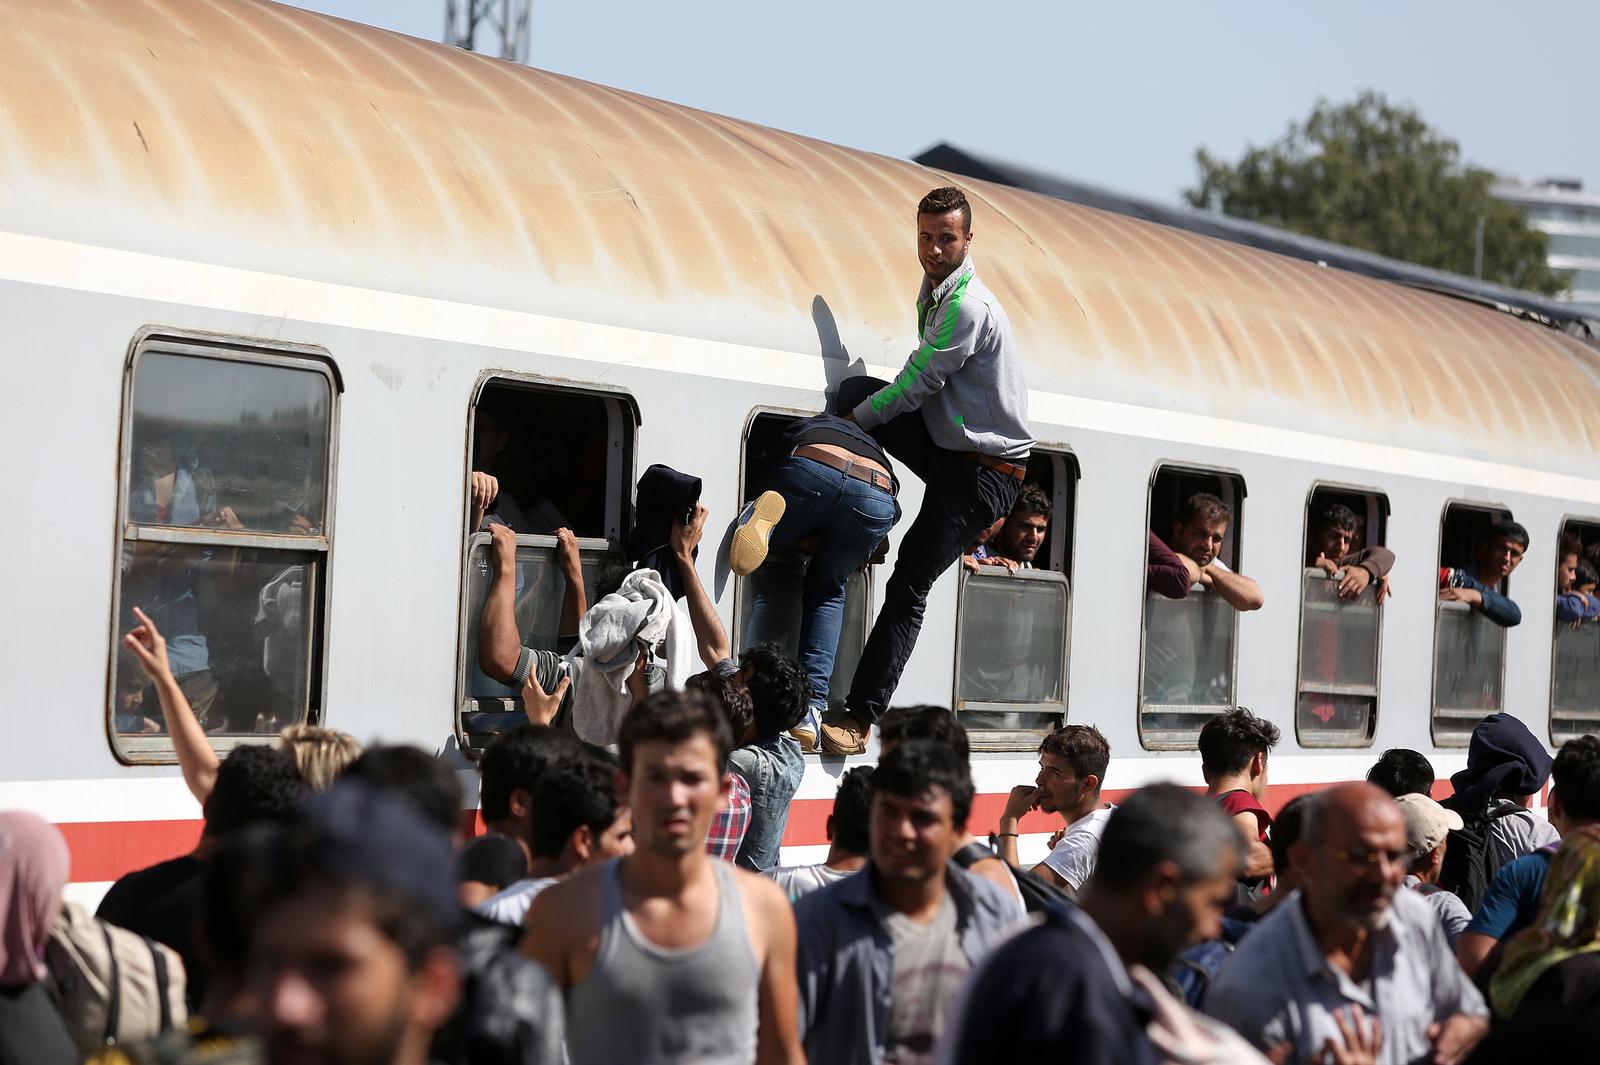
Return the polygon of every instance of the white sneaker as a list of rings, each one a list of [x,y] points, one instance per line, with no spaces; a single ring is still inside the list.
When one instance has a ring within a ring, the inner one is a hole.
[[[790,736],[799,742],[804,753],[815,753],[817,749],[817,741],[820,730],[819,715],[817,708],[808,708],[806,717],[789,732]]]

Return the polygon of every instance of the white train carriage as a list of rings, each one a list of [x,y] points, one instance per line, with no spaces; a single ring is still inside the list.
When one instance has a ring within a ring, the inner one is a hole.
[[[468,474],[480,404],[511,412],[508,477],[543,497],[581,534],[587,561],[626,534],[635,475],[657,461],[700,476],[720,535],[750,490],[763,439],[849,373],[893,373],[914,342],[913,206],[940,173],[265,2],[186,0],[110,5],[17,0],[0,26],[0,296],[3,453],[14,503],[0,529],[12,593],[0,643],[8,736],[0,757],[0,806],[33,807],[65,827],[80,893],[190,844],[198,814],[115,643],[133,604],[160,607],[219,747],[304,719],[441,751],[471,780],[471,751],[506,706],[473,672],[481,544],[468,536]],[[1445,775],[1460,766],[1472,721],[1503,707],[1552,740],[1591,729],[1600,708],[1600,630],[1555,627],[1551,577],[1558,534],[1600,539],[1597,353],[1577,340],[1504,313],[998,187],[964,182],[976,206],[974,256],[1011,315],[1025,357],[1037,451],[1029,469],[1057,504],[1044,567],[1026,578],[944,576],[896,700],[952,705],[974,730],[977,828],[989,828],[1010,785],[1033,778],[1038,735],[1061,719],[1098,724],[1113,745],[1112,793],[1161,777],[1200,784],[1194,733],[1217,707],[1240,702],[1277,721],[1285,737],[1271,765],[1275,796],[1361,775],[1383,747],[1416,747]],[[1183,494],[1202,487],[1227,497],[1237,512],[1224,556],[1261,583],[1266,608],[1242,617],[1198,593],[1177,603],[1145,594],[1145,527],[1163,529]],[[1364,514],[1366,539],[1396,551],[1392,600],[1339,605],[1303,566],[1308,507],[1341,498]],[[1510,631],[1436,602],[1436,565],[1463,562],[1495,513],[1526,524],[1533,544],[1510,586],[1524,620]],[[813,853],[843,759],[812,758],[791,815],[786,857]],[[740,634],[752,581],[793,582],[793,559],[743,581],[727,573],[722,542],[708,542],[699,565],[730,631]],[[548,539],[523,537],[529,640],[553,638]],[[880,566],[854,585],[839,674],[848,677],[887,570]],[[1035,815],[1023,855],[1037,855],[1050,825]],[[921,488],[908,476],[902,504],[914,513]]]

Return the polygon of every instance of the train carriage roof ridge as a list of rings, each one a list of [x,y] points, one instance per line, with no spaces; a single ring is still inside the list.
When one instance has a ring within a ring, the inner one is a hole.
[[[898,365],[914,341],[912,207],[929,187],[956,179],[975,201],[975,255],[986,280],[1006,304],[1036,390],[1477,457],[1590,478],[1600,455],[1600,372],[1593,347],[1490,309],[1126,217],[817,141],[261,0],[155,0],[111,5],[78,0],[12,0],[0,30],[0,230],[369,288],[799,352],[818,352],[835,330],[852,359]]]

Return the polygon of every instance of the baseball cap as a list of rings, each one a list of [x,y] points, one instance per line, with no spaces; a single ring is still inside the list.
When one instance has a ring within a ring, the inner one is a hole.
[[[1445,808],[1429,797],[1414,793],[1402,796],[1395,800],[1405,818],[1407,846],[1413,855],[1430,854],[1446,837],[1449,831],[1462,829],[1464,822],[1459,814]]]

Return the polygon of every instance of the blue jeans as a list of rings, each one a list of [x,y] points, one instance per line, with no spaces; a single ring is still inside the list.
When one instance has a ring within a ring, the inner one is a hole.
[[[793,455],[778,463],[769,473],[762,489],[776,491],[784,497],[787,506],[769,541],[769,551],[777,553],[806,535],[817,534],[819,542],[806,567],[802,588],[798,657],[812,684],[811,707],[826,710],[845,606],[847,581],[863,565],[899,517],[899,507],[890,493],[820,463]],[[752,643],[781,638],[792,619],[774,616],[773,605],[758,590],[753,602],[749,631]]]

